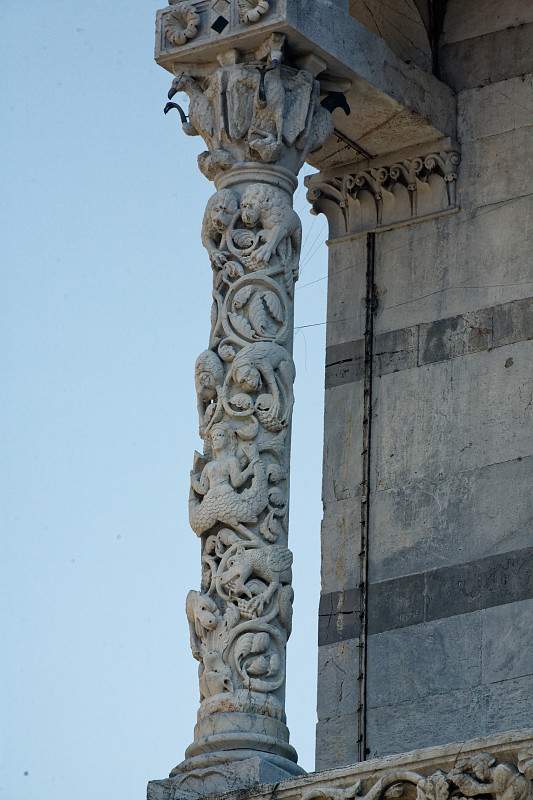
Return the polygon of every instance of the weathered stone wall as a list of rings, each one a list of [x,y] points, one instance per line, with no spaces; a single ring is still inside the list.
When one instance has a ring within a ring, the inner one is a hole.
[[[368,549],[366,712],[360,710],[361,505],[367,498],[364,491],[364,438],[365,322],[367,243],[365,236],[331,243],[326,384],[322,590],[319,630],[317,770],[357,761],[361,720],[366,724],[368,758],[526,726],[533,718],[533,248],[533,6],[529,0],[449,0],[440,53],[442,76],[459,94],[458,138],[463,155],[458,185],[459,213],[376,234],[374,278],[378,303],[374,317]]]

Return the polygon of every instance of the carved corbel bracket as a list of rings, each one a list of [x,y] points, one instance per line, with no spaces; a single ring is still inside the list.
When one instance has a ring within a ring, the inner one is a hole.
[[[314,214],[324,213],[329,221],[331,238],[368,233],[409,224],[456,211],[458,171],[461,159],[460,150],[447,142],[442,148],[419,154],[413,152],[393,155],[387,159],[359,162],[357,170],[337,174],[321,173],[306,178],[307,196]]]

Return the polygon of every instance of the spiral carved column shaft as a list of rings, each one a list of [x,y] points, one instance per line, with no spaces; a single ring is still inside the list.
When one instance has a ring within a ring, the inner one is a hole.
[[[290,744],[284,709],[286,644],[291,631],[293,591],[291,585],[292,554],[288,548],[289,464],[295,370],[292,357],[294,288],[298,277],[302,224],[291,206],[298,173],[309,152],[319,147],[332,131],[331,114],[321,106],[319,84],[309,72],[282,63],[283,37],[273,34],[256,54],[241,56],[233,50],[218,57],[218,64],[189,67],[176,75],[168,99],[183,91],[190,97],[188,117],[177,103],[168,103],[165,110],[178,109],[185,134],[202,136],[208,148],[198,159],[201,172],[215,183],[216,191],[207,204],[202,226],[202,239],[213,273],[211,328],[208,347],[196,359],[195,380],[202,452],[195,453],[189,496],[190,526],[201,540],[202,570],[201,589],[188,592],[186,607],[193,656],[199,663],[200,705],[194,739],[183,762],[170,775],[181,791],[199,794],[300,774],[296,753]],[[259,767],[243,778],[242,764],[260,761]]]
[[[228,750],[261,750],[296,763],[296,754],[289,744],[284,712],[285,648],[291,629],[292,603],[291,573],[292,555],[287,544],[290,429],[295,371],[292,356],[293,295],[301,241],[301,222],[291,206],[291,193],[277,184],[288,180],[280,170],[245,166],[224,174],[217,192],[209,201],[203,224],[203,239],[213,266],[213,310],[209,348],[198,356],[195,373],[200,433],[204,443],[203,454],[196,453],[191,478],[189,510],[191,528],[202,540],[202,590],[188,593],[187,608],[193,654],[200,664],[200,707],[194,742],[187,751],[187,757]]]

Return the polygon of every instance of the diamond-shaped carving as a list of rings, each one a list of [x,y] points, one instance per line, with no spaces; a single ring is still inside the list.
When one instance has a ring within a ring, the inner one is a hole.
[[[220,14],[211,26],[212,29],[219,34],[222,33],[229,23],[228,19]]]

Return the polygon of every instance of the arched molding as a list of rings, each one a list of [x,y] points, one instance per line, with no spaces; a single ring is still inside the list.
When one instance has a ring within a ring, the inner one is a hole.
[[[371,31],[383,38],[395,53],[405,61],[410,61],[429,71],[438,72],[437,51],[447,0],[372,0],[350,0],[350,14]]]

